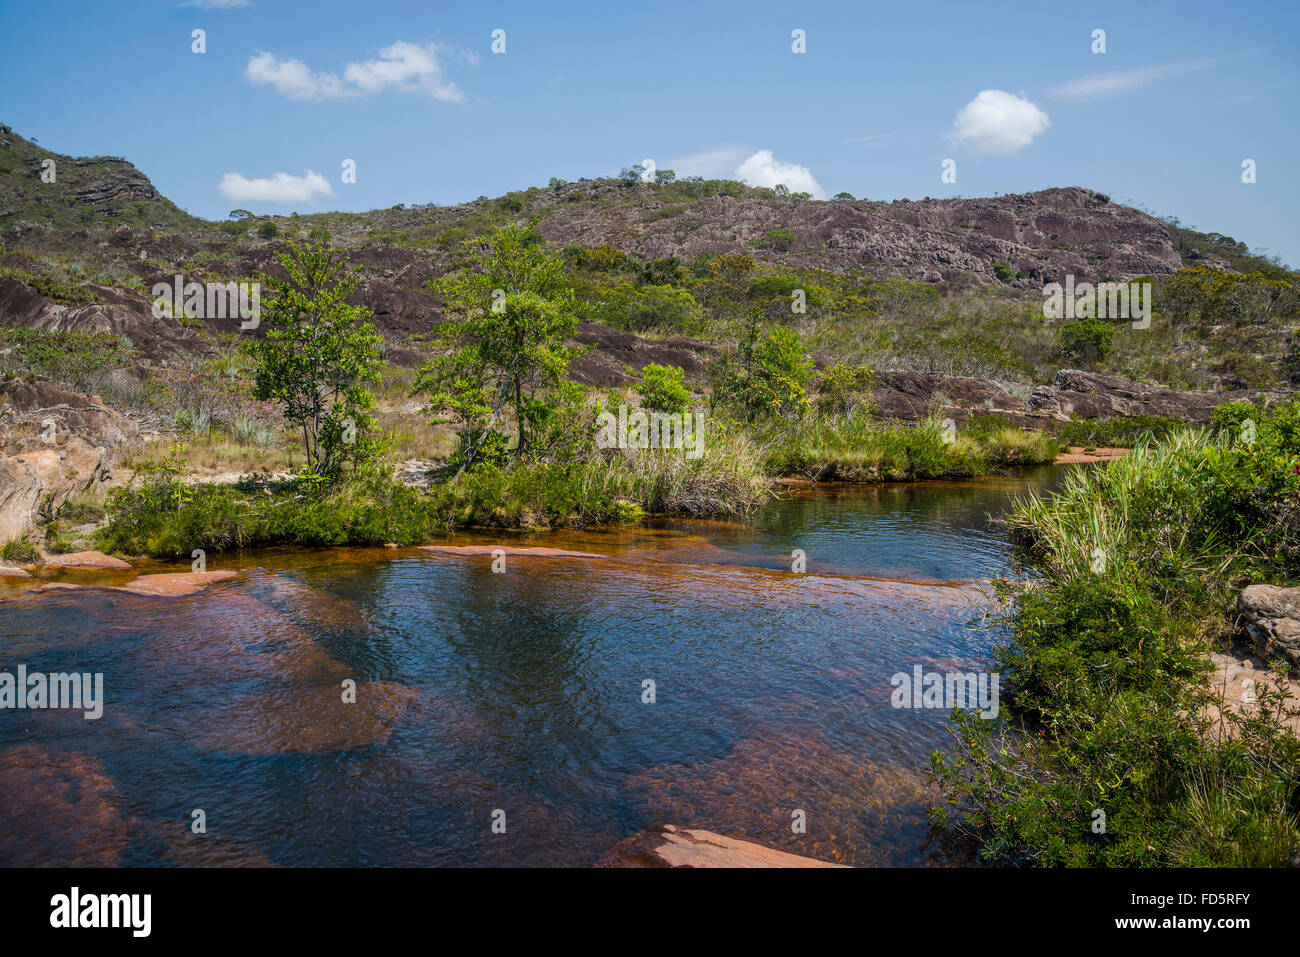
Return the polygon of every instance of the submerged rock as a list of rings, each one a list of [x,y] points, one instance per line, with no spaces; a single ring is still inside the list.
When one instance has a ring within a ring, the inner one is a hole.
[[[647,829],[620,842],[596,863],[596,867],[621,868],[647,867],[696,868],[841,868],[846,866],[780,851],[749,842],[738,840],[705,830],[679,828],[669,823]]]
[[[137,594],[161,597],[179,597],[194,594],[215,583],[237,577],[238,572],[230,570],[218,570],[206,572],[168,573],[142,575],[120,588]]]
[[[0,752],[0,781],[4,782],[4,812],[0,816],[0,866],[110,867],[118,865],[132,833],[133,819],[122,808],[118,791],[98,759],[80,754],[54,750],[41,745],[25,744]]]

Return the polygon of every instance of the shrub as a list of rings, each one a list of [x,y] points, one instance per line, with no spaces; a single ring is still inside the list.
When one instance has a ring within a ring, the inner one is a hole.
[[[645,410],[672,413],[684,412],[689,406],[692,398],[690,390],[685,386],[685,373],[681,368],[671,366],[667,367],[651,363],[642,368],[638,388],[642,398],[642,406]]]

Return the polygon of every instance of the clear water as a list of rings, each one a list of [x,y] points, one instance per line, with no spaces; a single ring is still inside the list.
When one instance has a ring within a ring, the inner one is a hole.
[[[104,673],[107,704],[98,722],[67,711],[0,711],[0,865],[590,865],[621,839],[655,822],[705,828],[794,852],[857,865],[952,864],[967,858],[930,832],[925,809],[934,796],[924,769],[930,752],[947,744],[946,711],[893,709],[890,677],[915,665],[938,671],[985,668],[998,637],[983,621],[982,581],[1013,573],[1002,530],[990,522],[1016,493],[1051,483],[1058,472],[1046,468],[1009,479],[792,491],[749,523],[667,522],[641,529],[524,536],[458,536],[452,543],[537,545],[604,554],[608,559],[512,557],[497,575],[488,556],[436,555],[414,549],[252,553],[211,558],[209,568],[241,568],[241,577],[185,598],[152,598],[96,587],[23,597],[26,584],[0,585],[0,668]],[[117,585],[124,577],[82,572],[70,581]],[[206,814],[206,835],[190,833],[195,808]],[[357,703],[341,703],[345,679],[357,682]],[[791,572],[793,550],[806,553],[806,573]],[[806,815],[807,833],[791,831],[796,809]],[[645,680],[655,682],[655,703],[642,702]]]

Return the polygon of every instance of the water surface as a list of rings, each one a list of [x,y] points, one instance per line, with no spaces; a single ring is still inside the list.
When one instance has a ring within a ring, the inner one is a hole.
[[[210,558],[209,567],[244,569],[242,576],[190,597],[163,599],[93,588],[22,597],[23,585],[0,583],[0,668],[105,673],[107,704],[98,722],[64,711],[0,711],[0,864],[260,865],[590,865],[620,839],[655,822],[706,828],[791,851],[856,865],[952,864],[966,859],[931,834],[924,811],[934,796],[924,770],[930,752],[947,744],[946,712],[891,708],[891,675],[915,666],[938,671],[987,668],[997,636],[985,622],[987,580],[1012,573],[1002,530],[990,522],[1016,493],[1054,481],[1055,469],[1010,478],[790,491],[748,523],[667,521],[645,528],[519,536],[463,535],[449,542],[548,546],[607,555],[606,560],[509,556],[504,573],[493,574],[491,556],[435,555],[414,549],[244,553]],[[67,580],[119,584],[123,578],[84,572]],[[206,814],[206,836],[189,832],[195,808]],[[807,834],[790,829],[796,809],[806,815]],[[356,703],[340,700],[347,680],[356,682]],[[794,573],[795,549],[803,552],[806,571]],[[647,681],[654,681],[655,703],[643,702]]]

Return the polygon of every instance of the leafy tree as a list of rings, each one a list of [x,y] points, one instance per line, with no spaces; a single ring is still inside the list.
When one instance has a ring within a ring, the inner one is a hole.
[[[298,245],[290,241],[289,252],[277,256],[289,279],[259,273],[258,280],[273,293],[262,305],[259,324],[265,335],[247,347],[257,364],[255,397],[280,402],[284,416],[301,434],[310,473],[327,477],[336,475],[347,461],[358,463],[372,458],[379,450],[370,413],[376,400],[363,384],[379,379],[381,339],[370,322],[371,310],[345,302],[362,282],[357,274],[347,268],[347,257],[338,256],[319,244]]]
[[[642,408],[651,411],[677,413],[686,411],[691,401],[691,394],[685,385],[685,374],[683,368],[672,366],[663,366],[651,363],[642,369],[638,388],[642,398]]]
[[[448,351],[423,365],[412,392],[427,395],[433,408],[449,410],[459,421],[462,440],[461,470],[471,467],[506,409],[514,418],[518,436],[515,455],[530,451],[530,435],[550,419],[550,403],[564,384],[569,362],[581,351],[565,345],[577,329],[576,302],[564,275],[562,260],[545,249],[541,237],[530,228],[513,224],[495,229],[484,246],[466,243],[470,261],[461,271],[430,284],[456,318],[440,327],[437,339]]]
[[[850,201],[854,200],[854,195],[846,191],[842,191],[835,194],[833,198],[836,200],[846,200]]]
[[[847,416],[855,410],[869,404],[871,400],[870,387],[873,377],[872,371],[866,366],[838,362],[824,369],[817,378],[816,404],[818,412],[828,416]]]
[[[714,396],[725,402],[736,402],[753,415],[801,416],[809,406],[807,387],[812,374],[813,363],[805,357],[802,344],[797,333],[786,326],[774,326],[765,333],[760,333],[761,310],[755,309],[738,346],[736,358],[724,360]]]
[[[1113,352],[1113,343],[1115,328],[1111,323],[1095,318],[1087,318],[1068,323],[1061,328],[1061,351],[1064,356],[1087,365],[1091,365],[1104,360]]]

